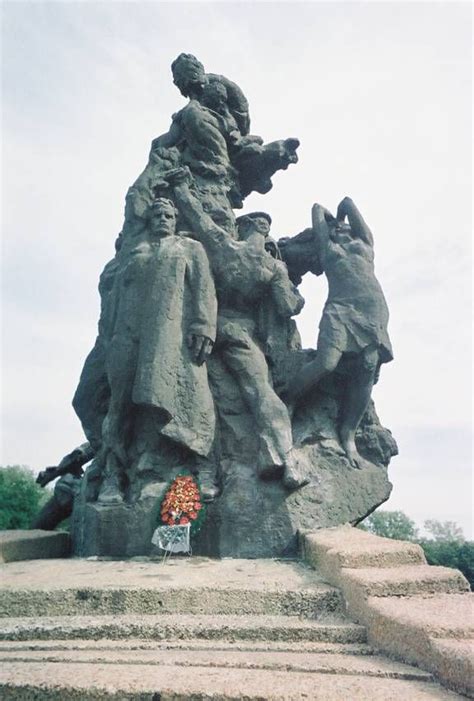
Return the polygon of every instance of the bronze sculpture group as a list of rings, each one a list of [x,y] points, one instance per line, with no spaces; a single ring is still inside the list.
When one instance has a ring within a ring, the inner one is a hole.
[[[281,482],[283,499],[308,488],[312,480],[311,465],[295,447],[295,422],[310,421],[312,405],[328,378],[339,377],[335,424],[339,447],[350,468],[364,468],[368,461],[359,454],[355,435],[369,406],[371,391],[381,364],[393,358],[387,331],[388,312],[382,291],[374,275],[372,235],[352,200],[344,198],[335,216],[318,204],[312,208],[312,226],[300,235],[276,241],[270,236],[271,217],[263,211],[236,217],[235,211],[251,191],[268,192],[274,172],[297,162],[298,139],[287,139],[267,144],[251,133],[247,100],[238,86],[223,76],[207,74],[197,58],[183,53],[172,64],[174,82],[189,102],[172,119],[170,130],[153,141],[148,164],[127,194],[123,229],[117,240],[115,256],[105,267],[100,280],[101,312],[97,342],[87,358],[73,404],[95,456],[82,500],[106,507],[129,505],[162,493],[164,484],[184,466],[200,478],[206,500],[224,499],[226,488],[248,467],[264,485]],[[303,351],[293,318],[305,303],[296,286],[308,271],[328,277],[329,293],[321,321],[316,352]],[[322,440],[315,428],[312,443]]]

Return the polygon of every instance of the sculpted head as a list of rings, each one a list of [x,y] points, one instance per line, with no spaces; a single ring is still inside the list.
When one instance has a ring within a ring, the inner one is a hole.
[[[251,235],[258,234],[265,238],[269,235],[271,223],[271,216],[264,212],[254,212],[240,216],[236,221],[238,228],[239,240],[247,240]]]
[[[336,217],[327,209],[318,204],[314,204],[312,212],[313,224],[312,229],[318,235],[319,230],[324,236],[328,236],[333,242],[341,244],[348,243],[353,237],[350,225],[343,220]]]
[[[180,91],[182,95],[186,97],[193,96],[200,93],[206,81],[206,77],[203,64],[194,56],[190,54],[181,53],[173,62],[171,66],[173,77],[173,81]]]
[[[324,217],[329,229],[329,233],[330,237],[334,242],[342,244],[347,243],[353,238],[351,227],[349,223],[339,220],[327,211],[326,210]]]
[[[338,222],[335,228],[332,233],[332,238],[337,242],[342,244],[347,243],[353,239],[353,233],[350,225],[342,222]]]
[[[152,238],[161,238],[167,236],[174,235],[176,230],[176,223],[177,211],[173,202],[167,198],[160,197],[154,200],[151,208],[150,221],[150,231]]]

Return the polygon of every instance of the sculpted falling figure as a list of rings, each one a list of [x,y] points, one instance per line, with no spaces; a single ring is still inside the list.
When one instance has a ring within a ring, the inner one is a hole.
[[[319,273],[324,272],[328,281],[328,295],[319,327],[316,358],[305,366],[288,384],[287,397],[291,403],[297,404],[313,392],[324,377],[335,371],[343,357],[351,357],[356,361],[347,377],[339,428],[340,441],[353,467],[360,467],[362,461],[355,444],[355,433],[368,406],[373,385],[377,381],[380,365],[393,359],[392,347],[387,332],[388,310],[382,290],[374,272],[373,236],[353,201],[347,197],[339,204],[336,218],[325,208],[315,203],[312,210],[312,232],[305,231],[300,236],[300,240],[315,247],[315,251],[320,267]],[[298,245],[297,237],[283,241],[282,247],[283,252],[294,265],[290,249]],[[312,264],[317,271],[313,253],[303,264],[303,269]]]

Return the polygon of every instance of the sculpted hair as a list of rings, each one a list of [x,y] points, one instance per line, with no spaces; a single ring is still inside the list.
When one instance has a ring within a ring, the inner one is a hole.
[[[272,222],[271,216],[265,212],[258,211],[256,212],[252,212],[242,215],[236,219],[236,223],[238,228],[247,228],[252,220],[259,218],[263,218],[267,220],[270,226]]]
[[[195,56],[191,54],[181,53],[171,64],[172,73],[175,79],[178,79],[182,77],[191,66],[194,69],[199,69],[204,73],[204,66]]]
[[[166,206],[173,209],[176,217],[178,216],[178,210],[172,200],[168,198],[164,197],[159,197],[154,199],[151,206],[151,215],[155,208],[161,206]]]

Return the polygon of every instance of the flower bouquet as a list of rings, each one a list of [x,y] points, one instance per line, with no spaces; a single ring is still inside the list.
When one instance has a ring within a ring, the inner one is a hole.
[[[198,532],[203,522],[205,510],[198,481],[192,474],[180,474],[172,481],[163,498],[160,509],[160,521],[162,525],[157,526],[151,542],[167,552],[190,552],[190,537]]]

